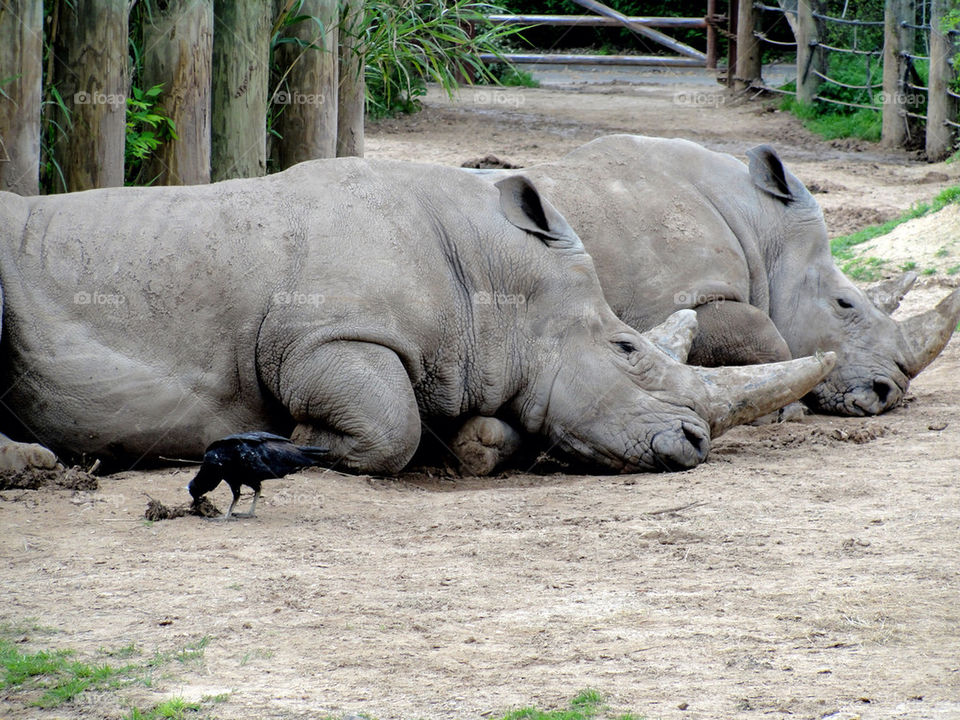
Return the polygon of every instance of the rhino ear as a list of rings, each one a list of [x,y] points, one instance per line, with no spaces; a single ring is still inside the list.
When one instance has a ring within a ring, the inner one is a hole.
[[[749,159],[749,172],[754,185],[765,192],[786,202],[796,199],[790,188],[786,172],[780,159],[773,148],[768,145],[761,145],[746,151]]]
[[[530,180],[522,176],[512,176],[494,183],[500,192],[500,205],[506,217],[510,223],[537,236],[548,246],[563,249],[583,250],[582,243],[577,235],[557,209],[544,199]]]

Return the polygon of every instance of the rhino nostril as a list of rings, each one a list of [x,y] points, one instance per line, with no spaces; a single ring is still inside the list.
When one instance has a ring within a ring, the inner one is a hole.
[[[890,395],[892,389],[889,383],[884,381],[876,380],[873,383],[873,391],[877,396],[881,404],[885,404],[889,395]]]

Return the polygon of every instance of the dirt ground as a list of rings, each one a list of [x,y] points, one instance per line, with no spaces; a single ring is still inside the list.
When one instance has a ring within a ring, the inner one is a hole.
[[[97,694],[45,712],[0,693],[0,718],[115,718],[131,703],[229,693],[211,714],[241,720],[369,714],[382,719],[494,717],[518,706],[562,707],[585,686],[604,692],[611,710],[673,720],[725,718],[960,719],[960,340],[914,381],[905,406],[873,419],[814,417],[778,426],[737,428],[716,441],[709,460],[695,470],[674,474],[591,476],[513,472],[485,479],[408,475],[392,480],[313,470],[268,483],[256,519],[223,524],[193,517],[150,523],[142,519],[149,496],[173,505],[185,501],[190,469],[132,471],[100,479],[100,490],[10,490],[0,493],[0,623],[48,628],[44,633],[25,633],[24,648],[69,647],[83,654],[135,644],[145,652],[168,651],[209,637],[202,665],[171,672],[150,686]],[[958,182],[958,166],[926,163],[862,143],[819,142],[788,116],[760,103],[731,103],[717,86],[653,85],[466,91],[457,104],[431,93],[421,115],[375,124],[367,139],[368,156],[459,163],[491,153],[518,164],[551,159],[597,135],[623,131],[686,137],[738,155],[756,143],[770,142],[819,197],[833,235],[884,220]],[[946,293],[954,280],[943,271],[924,279],[898,313],[908,315]],[[955,223],[929,241],[939,247],[956,238]],[[929,261],[951,266],[959,261],[931,252]],[[225,506],[230,492],[222,486],[212,498]]]

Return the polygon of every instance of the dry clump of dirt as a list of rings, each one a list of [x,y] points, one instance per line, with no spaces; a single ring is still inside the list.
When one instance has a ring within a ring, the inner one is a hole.
[[[90,491],[98,489],[99,485],[98,478],[76,466],[68,468],[59,467],[51,469],[41,468],[26,468],[19,471],[7,473],[0,473],[0,490],[21,489],[37,490],[43,488]]]
[[[153,498],[150,497],[143,517],[149,521],[159,521],[184,517],[190,515],[208,518],[214,518],[223,515],[216,505],[205,496],[194,501],[173,506],[168,506]]]
[[[488,154],[483,157],[467,160],[462,163],[460,167],[474,169],[520,169],[522,166],[514,164],[491,154]]]

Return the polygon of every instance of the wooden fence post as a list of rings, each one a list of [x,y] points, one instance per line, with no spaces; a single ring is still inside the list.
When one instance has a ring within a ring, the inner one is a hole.
[[[908,108],[908,97],[903,84],[906,65],[903,53],[912,51],[912,29],[902,27],[905,20],[913,23],[912,0],[885,0],[883,71],[882,142],[889,147],[900,147],[905,145],[908,135],[908,119],[905,113]]]
[[[279,112],[276,127],[281,137],[277,142],[277,155],[281,170],[308,159],[335,157],[337,136],[338,56],[337,50],[339,17],[337,0],[305,0],[297,12],[317,19],[298,22],[290,28],[286,36],[299,42],[281,44],[276,53],[281,74],[285,76],[285,83],[277,89],[270,101]]]
[[[268,0],[214,0],[213,70],[211,124],[211,179],[215,181],[238,177],[252,177],[262,175],[266,172],[266,121],[272,5]]]
[[[755,36],[759,15],[754,8],[753,0],[740,0],[737,24],[737,53],[736,70],[734,78],[734,90],[747,90],[753,83],[761,78],[761,51],[759,38]]]
[[[147,165],[147,175],[156,185],[202,184],[210,182],[212,44],[213,40],[213,0],[170,0],[164,8],[159,5],[152,12],[153,22],[144,24],[143,81],[144,89],[163,83],[162,107],[174,122],[178,139],[167,142],[152,155]]]
[[[36,195],[39,191],[40,139],[42,92],[41,78],[42,68],[43,13],[41,0],[8,0],[0,6],[0,77],[0,190],[14,192],[23,195]]]
[[[815,0],[799,0],[797,4],[796,31],[797,52],[796,59],[796,69],[797,77],[796,96],[799,103],[806,105],[812,104],[821,81],[816,72],[824,73],[823,60],[823,52],[819,45],[818,25],[813,12],[820,12],[819,3]]]
[[[363,0],[344,0],[341,17],[339,57],[340,63],[338,100],[337,145],[336,152],[337,156],[364,156],[365,82],[360,32],[363,19],[364,7]]]
[[[126,121],[126,98],[129,90],[128,53],[128,8],[126,0],[75,0],[60,4],[59,25],[54,42],[55,65],[53,81],[70,112],[70,121],[66,128],[66,137],[59,138],[54,147],[54,156],[64,176],[67,192],[103,187],[122,186],[124,179],[124,160]]]
[[[942,31],[940,25],[950,6],[950,0],[931,0],[930,22],[931,26],[930,45],[930,57],[925,148],[928,160],[935,161],[944,159],[952,153],[954,133],[952,126],[947,124],[947,120],[955,122],[957,118],[957,107],[953,97],[948,94],[950,83],[957,74],[951,63],[955,50],[949,36]]]

